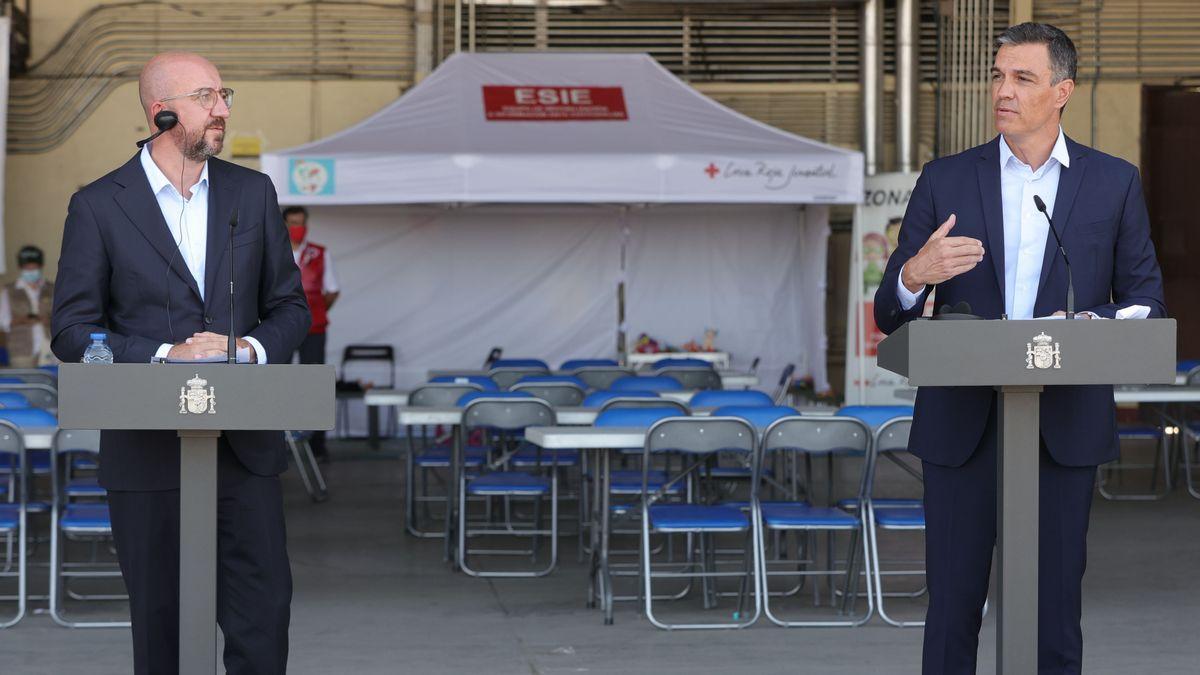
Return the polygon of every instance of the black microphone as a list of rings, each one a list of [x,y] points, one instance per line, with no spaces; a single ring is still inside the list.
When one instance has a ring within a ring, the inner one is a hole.
[[[1047,210],[1045,203],[1038,195],[1034,195],[1033,198],[1036,208],[1044,215],[1048,222],[1050,229],[1054,236],[1058,245],[1058,251],[1063,257],[1067,273],[1067,289],[1065,318],[1069,320],[1074,318],[1075,314],[1074,309],[1074,292],[1071,268],[1067,254],[1062,244],[1062,241],[1054,225],[1051,217]]]
[[[229,250],[230,280],[229,290],[230,292],[230,322],[227,347],[227,351],[228,363],[233,364],[237,362],[235,331],[234,278],[233,234],[238,222],[238,211],[235,207],[229,222],[230,234]]]
[[[137,141],[136,146],[140,149],[147,144],[168,131],[178,124],[179,120],[176,112],[169,110],[163,110],[155,115],[154,120],[155,125],[159,131],[144,139]]]

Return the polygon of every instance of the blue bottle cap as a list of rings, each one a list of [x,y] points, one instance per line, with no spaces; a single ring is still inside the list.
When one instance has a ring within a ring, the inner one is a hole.
[[[106,333],[90,333],[90,339],[95,340],[102,340],[106,339]]]

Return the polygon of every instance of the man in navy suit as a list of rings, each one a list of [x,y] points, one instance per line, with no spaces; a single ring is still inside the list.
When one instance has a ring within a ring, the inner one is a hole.
[[[1077,52],[1068,36],[1051,25],[1028,23],[1009,28],[1000,36],[992,72],[993,121],[1001,136],[984,145],[926,164],[915,185],[898,240],[875,298],[876,323],[886,334],[920,316],[928,293],[936,287],[936,305],[966,303],[983,319],[1018,319],[1063,314],[1068,274],[1034,196],[1044,201],[1072,259],[1076,302],[1083,319],[1165,317],[1161,275],[1150,239],[1148,217],[1136,167],[1065,138],[1059,122],[1074,88]],[[929,600],[923,654],[924,674],[973,673],[996,535],[997,475],[996,393],[989,387],[921,387],[918,392],[909,448],[923,460]],[[1040,673],[1080,673],[1082,660],[1081,585],[1086,559],[1086,536],[1096,466],[1117,457],[1113,395],[1111,386],[1047,386],[1041,397],[1041,435],[1038,662]]]
[[[249,363],[288,362],[308,331],[310,316],[272,183],[265,175],[218,159],[233,98],[213,64],[195,54],[167,53],[152,58],[141,74],[138,91],[149,123],[164,110],[176,113],[179,122],[118,169],[81,189],[72,197],[66,219],[52,321],[52,350],[62,361],[79,362],[93,332],[105,332],[117,363],[148,363],[160,357],[183,360],[224,355],[230,329],[237,336],[238,360]],[[278,474],[287,468],[281,432],[227,432],[218,442],[218,621],[225,638],[224,662],[228,673],[274,674],[286,672],[291,583]],[[179,665],[179,438],[169,431],[104,431],[101,437],[100,483],[107,489],[114,539],[130,600],[135,673],[175,673]],[[236,316],[229,315],[230,246],[236,270]],[[236,229],[229,233],[236,212]]]

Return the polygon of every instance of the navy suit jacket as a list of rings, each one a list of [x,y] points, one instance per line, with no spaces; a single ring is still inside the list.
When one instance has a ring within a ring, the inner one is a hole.
[[[1161,274],[1150,238],[1149,221],[1137,168],[1127,162],[1066,139],[1071,165],[1062,169],[1052,218],[1072,263],[1077,310],[1112,318],[1118,308],[1136,304],[1150,307],[1150,317],[1166,316]],[[922,314],[923,302],[905,312],[898,303],[897,288],[901,268],[952,213],[958,216],[949,236],[969,236],[984,242],[984,260],[970,271],[936,286],[935,305],[969,303],[974,313],[986,319],[999,319],[1004,312],[1004,238],[998,137],[987,144],[927,164],[918,179],[902,223],[897,249],[891,255],[874,301],[877,326],[887,335]],[[1111,386],[1046,386],[1040,404],[1041,436],[1056,462],[1068,466],[1096,465],[1117,458],[1114,406]],[[994,398],[993,389],[984,387],[922,387],[918,390],[909,450],[926,461],[945,466],[958,466],[966,462],[979,444]],[[1065,309],[1066,270],[1049,231],[1033,316],[1046,316]]]
[[[209,160],[208,225],[204,300],[174,241],[137,155],[123,166],[81,189],[72,197],[66,219],[52,315],[52,350],[64,362],[78,362],[89,343],[90,332],[106,332],[117,363],[149,363],[162,343],[177,343],[199,331],[227,334],[231,324],[228,289],[230,232],[229,223],[235,207],[239,216],[232,243],[236,269],[236,315],[232,323],[236,336],[254,336],[263,346],[270,362],[288,363],[307,332],[311,319],[272,183],[265,175],[215,158]],[[165,490],[179,487],[179,440],[174,432],[144,431],[104,431],[101,436],[100,483],[112,490]],[[225,436],[241,463],[253,473],[270,477],[286,468],[282,433],[264,432],[227,432]]]

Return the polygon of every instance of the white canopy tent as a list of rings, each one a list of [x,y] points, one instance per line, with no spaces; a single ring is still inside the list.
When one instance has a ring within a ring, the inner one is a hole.
[[[829,203],[858,203],[862,193],[862,155],[795,136],[752,120],[701,95],[643,54],[459,54],[391,105],[354,127],[304,146],[264,155],[263,166],[277,187],[281,203],[310,206],[311,239],[328,246],[341,276],[342,296],[331,316],[329,351],[334,362],[346,343],[388,343],[397,346],[399,386],[419,383],[429,367],[477,367],[492,346],[503,346],[507,357],[543,357],[555,365],[566,358],[611,357],[616,353],[617,285],[626,282],[626,326],[632,340],[642,331],[673,344],[700,338],[707,327],[718,329],[717,343],[742,367],[757,355],[770,378],[788,361],[825,384],[825,262]]]

